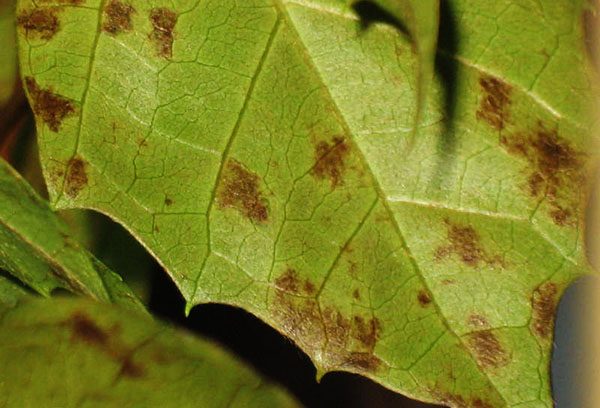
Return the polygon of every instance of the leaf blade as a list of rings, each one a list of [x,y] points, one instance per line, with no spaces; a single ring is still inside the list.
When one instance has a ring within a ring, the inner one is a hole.
[[[455,50],[443,48],[454,67],[455,106],[451,115],[446,111],[444,85],[439,78],[432,83],[420,135],[409,155],[405,147],[413,125],[415,66],[409,42],[382,26],[362,33],[358,17],[343,1],[259,2],[251,15],[231,4],[233,15],[203,3],[194,9],[177,8],[175,29],[157,49],[152,29],[154,11],[132,2],[131,30],[116,34],[96,32],[84,48],[92,53],[95,65],[84,66],[91,87],[82,86],[71,96],[77,103],[73,117],[66,117],[58,134],[39,117],[38,128],[47,144],[44,158],[49,181],[61,170],[68,175],[74,149],[87,164],[87,185],[71,195],[60,180],[49,187],[58,206],[83,206],[98,209],[123,222],[166,267],[190,305],[215,301],[245,307],[297,342],[311,357],[321,372],[338,369],[360,373],[408,395],[428,401],[458,405],[510,406],[542,398],[541,404],[551,406],[549,381],[539,381],[539,371],[547,377],[550,352],[551,311],[564,287],[587,268],[581,238],[586,166],[586,114],[569,108],[561,114],[529,87],[532,75],[487,58],[485,67],[471,61],[488,41],[501,53],[503,41],[517,37],[509,25],[496,44],[485,35],[470,44],[464,31]],[[508,5],[510,10],[538,28],[545,23],[539,14]],[[585,71],[571,63],[582,57],[578,52],[562,56],[575,77],[584,84]],[[69,88],[51,80],[59,71],[47,75],[40,88],[68,94]],[[461,30],[477,28],[476,12],[460,21]],[[135,87],[126,80],[129,66],[140,67]],[[463,16],[469,4],[457,1],[448,3]],[[565,50],[580,40],[576,30],[565,40]],[[569,94],[563,85],[555,98],[558,107]],[[61,49],[69,40],[58,33],[53,46]],[[505,380],[521,371],[521,385]],[[525,67],[531,49],[517,54]],[[97,26],[107,17],[98,9]],[[577,7],[566,13],[575,22]],[[233,40],[231,48],[223,47],[222,39]],[[201,12],[213,16],[202,21]]]

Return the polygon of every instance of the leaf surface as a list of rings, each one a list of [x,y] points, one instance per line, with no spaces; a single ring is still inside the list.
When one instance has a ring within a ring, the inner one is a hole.
[[[46,406],[77,407],[136,406],[188,407],[199,406],[208,408],[233,407],[243,408],[296,407],[300,406],[277,387],[264,381],[214,344],[155,322],[145,314],[131,312],[112,305],[96,303],[82,298],[56,298],[51,300],[35,300],[21,303],[13,309],[0,309],[0,359],[3,369],[0,375],[0,402],[7,407],[39,406],[41,400]]]
[[[414,145],[409,142],[414,126],[419,71],[410,40],[385,23],[364,30],[358,16],[345,0],[155,2],[83,1],[35,4],[25,0],[19,3],[21,61],[25,86],[36,115],[44,170],[53,204],[58,207],[85,207],[104,212],[125,225],[165,267],[191,306],[205,302],[221,302],[246,308],[291,338],[311,356],[320,373],[338,369],[362,374],[411,397],[458,407],[552,407],[548,374],[555,306],[566,285],[588,269],[583,243],[583,218],[589,162],[589,107],[593,106],[582,39],[583,1],[554,0],[552,6],[533,1],[446,1],[442,10],[438,76],[428,88],[427,103]],[[56,27],[26,25],[37,12],[56,19]]]
[[[433,78],[435,63],[438,34],[440,1],[436,0],[360,0],[353,2],[354,9],[358,11],[370,4],[375,4],[394,18],[396,23],[410,35],[412,43],[418,57],[416,85],[416,97],[413,133],[411,140],[415,135],[421,120],[425,107],[428,91]]]
[[[57,288],[62,288],[100,300],[111,301],[134,309],[145,310],[141,304],[117,274],[110,270],[72,239],[68,227],[33,190],[9,164],[0,159],[0,267],[42,295],[49,296],[51,291]]]

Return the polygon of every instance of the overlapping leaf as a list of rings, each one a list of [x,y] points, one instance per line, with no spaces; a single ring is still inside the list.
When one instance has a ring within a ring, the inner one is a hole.
[[[117,274],[111,271],[73,240],[66,225],[33,190],[5,161],[0,159],[0,266],[22,282],[43,295],[48,296],[53,289],[62,288],[100,300],[109,301],[135,309],[143,310],[141,304]],[[2,284],[10,289],[9,280]]]
[[[0,403],[7,407],[41,406],[82,407],[137,406],[201,407],[278,408],[300,406],[276,386],[266,382],[213,344],[174,330],[151,320],[147,315],[129,312],[111,305],[96,303],[82,299],[58,299],[23,302],[13,308],[0,307],[0,362],[3,368],[0,374]]]
[[[62,0],[37,6],[25,0],[19,4],[20,54],[25,86],[37,118],[43,165],[52,200],[57,207],[86,207],[104,212],[124,224],[164,265],[191,306],[204,302],[223,302],[246,308],[291,338],[310,355],[321,372],[338,369],[360,373],[409,396],[457,407],[551,407],[548,373],[553,313],[560,293],[574,277],[587,270],[582,233],[592,99],[582,42],[581,15],[585,1],[558,0],[549,3],[501,0],[496,2],[444,1],[436,81],[430,87],[417,138],[409,150],[417,102],[418,68],[410,40],[383,23],[364,29],[358,17],[345,0],[145,2]],[[40,18],[53,24],[35,24]]]

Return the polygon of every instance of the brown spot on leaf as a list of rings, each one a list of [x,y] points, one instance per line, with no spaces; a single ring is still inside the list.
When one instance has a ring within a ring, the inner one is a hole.
[[[169,58],[172,56],[173,34],[173,30],[177,22],[178,15],[167,8],[157,8],[150,11],[149,17],[153,27],[153,31],[149,34],[149,38],[155,43],[158,56],[165,58]]]
[[[167,197],[166,199],[165,197],[164,204],[167,206],[171,206],[173,203],[172,199],[171,199]]]
[[[509,361],[508,355],[492,331],[488,330],[484,330],[473,333],[469,335],[469,348],[473,351],[476,358],[480,365],[484,368],[498,368],[506,365]]]
[[[37,37],[46,40],[51,39],[60,30],[60,22],[57,15],[63,9],[59,7],[42,7],[27,11],[24,11],[17,16],[17,25],[25,30],[28,36]]]
[[[479,79],[480,87],[484,94],[481,100],[479,109],[476,114],[477,118],[485,121],[496,130],[502,130],[504,127],[509,115],[508,110],[511,103],[510,99],[511,87],[507,84],[494,77],[484,76]]]
[[[494,406],[484,401],[479,398],[474,398],[472,401],[472,407],[475,408],[494,408]]]
[[[315,147],[314,158],[315,156],[315,164],[312,170],[312,174],[319,179],[330,179],[332,189],[343,183],[342,177],[345,169],[345,161],[350,149],[348,144],[343,137],[334,137],[331,143],[324,141],[319,142]]]
[[[62,121],[67,117],[72,115],[75,111],[73,103],[61,96],[51,91],[51,89],[41,89],[34,78],[27,76],[25,79],[25,84],[30,97],[32,101],[32,107],[35,114],[45,122],[51,131],[58,132]]]
[[[85,168],[86,164],[81,158],[75,157],[69,161],[65,183],[64,190],[67,195],[72,198],[77,197],[79,193],[83,188],[87,186],[88,182],[87,174]]]
[[[376,356],[371,353],[355,352],[351,352],[343,361],[339,366],[348,370],[363,372],[377,372],[382,365],[382,360]]]
[[[82,313],[75,313],[72,317],[72,322],[73,334],[75,338],[89,344],[96,344],[104,347],[108,342],[109,334],[104,331],[93,321],[88,317]]]
[[[437,248],[434,255],[437,260],[441,260],[455,254],[465,264],[471,267],[477,267],[480,262],[484,262],[490,265],[498,264],[504,267],[502,259],[498,256],[489,256],[480,245],[480,235],[470,226],[460,226],[453,223],[447,218],[444,221],[447,227],[447,237],[450,244]]]
[[[132,358],[132,349],[125,346],[121,341],[119,337],[121,328],[117,325],[108,330],[100,327],[93,319],[82,312],[75,312],[70,319],[63,323],[63,325],[71,328],[73,342],[81,342],[97,349],[113,360],[120,364],[119,376],[134,378],[139,378],[143,376],[145,372],[143,366],[134,362]]]
[[[352,294],[354,299],[356,300],[360,300],[361,298],[360,292],[359,289],[355,289]]]
[[[223,181],[220,185],[218,196],[219,205],[223,208],[231,207],[236,209],[249,219],[258,222],[265,222],[268,218],[268,211],[265,201],[259,188],[260,178],[255,174],[247,170],[238,162],[229,158],[224,170]]]
[[[104,31],[112,35],[116,35],[122,32],[127,32],[132,30],[131,15],[137,11],[130,5],[117,0],[111,0],[104,8],[105,19],[102,27]]]
[[[557,303],[557,299],[558,289],[556,284],[552,282],[547,282],[534,291],[532,297],[532,307],[533,311],[532,328],[535,334],[543,338],[547,338],[552,334],[554,315]]]
[[[332,307],[321,308],[315,299],[297,297],[289,294],[286,290],[277,288],[272,309],[275,317],[281,325],[283,331],[303,349],[311,355],[319,354],[322,366],[327,369],[338,369],[343,368],[357,372],[370,373],[379,372],[387,367],[374,353],[375,346],[382,332],[382,326],[378,319],[373,317],[367,319],[358,315],[346,318],[339,311]],[[280,284],[286,288],[297,289],[301,288],[299,280],[286,276]]]
[[[527,186],[527,190],[530,196],[539,199],[544,197],[550,206],[549,214],[555,224],[561,226],[576,225],[577,217],[581,200],[578,192],[585,184],[587,179],[584,169],[584,154],[576,152],[568,142],[560,138],[556,131],[548,131],[538,122],[538,129],[530,134],[502,135],[500,139],[501,144],[510,154],[522,157],[529,162]]]
[[[432,300],[430,295],[427,291],[423,290],[422,290],[418,293],[417,297],[419,304],[423,307],[424,307],[431,303]]]
[[[303,281],[298,277],[298,273],[294,269],[288,268],[284,273],[275,280],[275,284],[277,288],[292,294],[301,294],[310,295],[314,294],[316,289],[314,284],[308,279]]]
[[[353,320],[354,322],[354,335],[367,350],[373,350],[378,339],[381,328],[381,322],[376,318],[372,318],[366,321],[360,316],[354,316]]]

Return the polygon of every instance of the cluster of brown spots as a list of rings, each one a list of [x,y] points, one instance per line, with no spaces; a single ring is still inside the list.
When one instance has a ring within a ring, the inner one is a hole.
[[[160,57],[169,58],[172,56],[173,37],[173,30],[177,22],[177,14],[167,8],[157,8],[150,11],[149,17],[153,27],[153,31],[149,34],[149,38],[154,42],[157,48],[157,52]]]
[[[350,151],[350,147],[343,137],[334,137],[331,144],[323,140],[316,144],[314,154],[315,164],[312,170],[312,174],[319,179],[329,178],[332,189],[343,183],[342,177],[344,172],[346,158]]]
[[[17,16],[17,24],[25,30],[28,36],[31,35],[46,40],[51,39],[60,30],[60,23],[57,14],[63,10],[58,7],[43,7],[28,11],[24,11]]]
[[[25,79],[25,84],[28,92],[32,100],[32,106],[34,113],[46,123],[51,131],[57,132],[60,128],[62,121],[67,117],[75,113],[74,104],[61,96],[54,93],[49,89],[41,89],[34,78],[27,76]]]
[[[511,87],[507,84],[494,77],[484,76],[479,79],[479,84],[485,95],[481,100],[479,109],[476,114],[477,118],[485,121],[494,128],[499,131],[503,129],[508,118],[508,110],[511,103],[510,99]]]
[[[69,161],[65,183],[64,191],[70,198],[75,198],[83,188],[87,186],[88,182],[87,174],[85,168],[86,164],[81,158],[75,157]]]
[[[494,368],[498,368],[506,365],[509,361],[508,354],[498,340],[492,331],[487,330],[470,333],[468,342],[470,347],[481,367],[485,369]]]
[[[447,227],[447,234],[449,245],[440,247],[435,251],[434,255],[437,260],[441,260],[446,258],[453,254],[457,255],[463,263],[471,267],[477,267],[480,262],[484,262],[490,265],[499,265],[504,266],[503,261],[499,255],[493,256],[488,255],[480,245],[480,235],[470,226],[460,226],[453,223],[446,218],[444,221]]]
[[[122,32],[127,32],[132,30],[131,15],[137,11],[130,5],[116,0],[111,0],[104,8],[105,19],[102,27],[104,31],[112,35],[116,35]]]
[[[425,290],[420,290],[418,293],[417,297],[419,304],[423,307],[424,307],[430,304],[432,300],[431,295]]]
[[[281,325],[283,332],[293,340],[310,355],[319,354],[321,358],[321,364],[327,369],[346,369],[352,371],[366,373],[373,373],[385,369],[385,364],[374,354],[374,350],[382,331],[382,325],[376,317],[367,318],[357,315],[348,318],[332,307],[322,309],[316,300],[290,295],[288,292],[290,288],[300,291],[301,282],[291,274],[285,275],[280,284],[283,288],[276,290],[272,311],[275,317]]]
[[[576,220],[579,197],[576,190],[584,185],[586,180],[583,167],[584,155],[575,151],[567,141],[563,140],[558,136],[556,131],[548,131],[538,122],[538,130],[530,134],[516,134],[508,136],[504,135],[499,139],[501,143],[509,153],[525,158],[530,164],[530,172],[527,183],[527,190],[532,197],[540,198],[545,197],[552,209],[548,212],[555,224],[562,226],[575,224]]]
[[[489,326],[489,322],[488,321],[484,316],[476,314],[473,314],[468,317],[467,322],[468,325],[477,328],[483,328]]]
[[[258,222],[265,222],[268,218],[268,211],[261,192],[259,188],[260,178],[255,174],[248,171],[237,161],[229,159],[226,165],[223,177],[223,181],[220,185],[218,196],[219,205],[223,208],[235,208],[249,219]]]
[[[360,316],[354,316],[353,321],[355,329],[356,329],[354,335],[357,340],[368,350],[373,350],[375,346],[378,339],[381,328],[381,324],[379,320],[375,318],[372,318],[366,321]]]
[[[532,306],[533,312],[532,327],[534,332],[542,338],[547,338],[551,335],[553,327],[553,322],[554,314],[557,303],[557,299],[558,289],[556,284],[552,282],[547,282],[535,290],[532,296]]]
[[[109,330],[105,330],[100,327],[88,316],[82,312],[76,312],[63,324],[71,328],[73,341],[78,341],[96,348],[107,355],[113,360],[120,363],[121,367],[119,375],[132,378],[138,378],[144,376],[144,368],[132,360],[132,354],[131,350],[124,346],[118,338],[119,332],[119,327],[115,326]]]
[[[436,390],[431,392],[432,396],[445,406],[449,406],[455,408],[494,408],[498,405],[493,405],[485,401],[478,397],[469,398],[467,401],[463,396],[447,392],[443,393]]]
[[[288,268],[284,273],[275,280],[275,284],[277,288],[284,291],[288,293],[299,295],[300,294],[309,295],[309,296],[314,294],[316,290],[315,285],[308,279],[303,281],[298,277],[298,273],[293,269]]]

